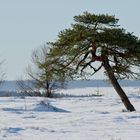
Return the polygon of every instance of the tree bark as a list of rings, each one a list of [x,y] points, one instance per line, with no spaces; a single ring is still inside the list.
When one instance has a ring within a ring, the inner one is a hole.
[[[50,86],[48,81],[46,81],[46,92],[45,96],[47,97],[51,97],[51,95]]]
[[[111,83],[116,91],[120,97],[124,105],[128,111],[136,111],[134,107],[129,100],[127,96],[121,87],[116,78],[113,71],[112,70],[112,69],[109,63],[108,57],[105,57],[103,61],[103,65],[111,82]]]

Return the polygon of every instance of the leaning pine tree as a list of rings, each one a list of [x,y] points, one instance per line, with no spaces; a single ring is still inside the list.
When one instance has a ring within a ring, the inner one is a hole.
[[[115,18],[115,16],[105,15],[104,14],[100,15],[91,14],[87,12],[84,12],[83,15],[79,15],[74,17],[75,23],[71,25],[71,28],[63,30],[59,33],[58,38],[55,42],[51,42],[48,44],[52,45],[52,49],[49,56],[55,57],[59,57],[60,60],[61,58],[64,66],[60,69],[64,69],[69,66],[73,66],[77,71],[77,73],[81,72],[81,76],[85,76],[90,73],[86,70],[90,68],[91,76],[97,72],[103,68],[112,85],[120,97],[123,103],[128,111],[135,111],[134,107],[129,100],[127,96],[123,90],[118,82],[118,79],[122,79],[127,78],[127,79],[138,78],[140,77],[138,71],[140,67],[140,40],[135,36],[131,33],[127,32],[122,28],[120,28],[118,24],[118,19]]]

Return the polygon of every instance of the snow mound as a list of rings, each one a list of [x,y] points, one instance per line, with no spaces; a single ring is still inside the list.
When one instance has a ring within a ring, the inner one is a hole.
[[[38,100],[34,101],[30,101],[30,102],[28,101],[32,99],[26,98],[26,100],[23,100],[23,101],[19,99],[20,101],[20,103],[16,105],[15,106],[16,102],[18,102],[18,98],[14,100],[17,101],[15,102],[14,103],[11,107],[2,107],[1,110],[4,110],[2,111],[18,114],[22,114],[26,112],[31,112],[29,113],[38,112],[57,112],[62,113],[66,113],[70,112],[64,109],[53,106],[49,101],[42,100],[36,101]]]
[[[37,104],[36,104],[33,110],[33,111],[46,112],[70,112],[63,109],[55,107],[48,102],[47,103],[43,101],[41,101]]]

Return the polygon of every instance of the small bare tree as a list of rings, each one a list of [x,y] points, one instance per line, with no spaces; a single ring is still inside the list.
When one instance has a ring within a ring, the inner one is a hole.
[[[67,69],[70,73],[71,71],[71,69],[69,68],[65,69],[61,68],[63,67],[60,62],[59,60],[61,59],[57,58],[53,58],[53,60],[49,55],[51,49],[46,46],[42,47],[33,51],[32,56],[32,60],[33,64],[31,67],[31,64],[28,68],[27,72],[31,79],[35,81],[35,87],[38,89],[42,89],[44,91],[43,94],[46,97],[51,97],[53,96],[52,92],[53,93],[55,89],[62,88],[66,85],[66,81],[71,78],[66,74],[65,70],[66,71]],[[68,75],[68,72],[67,73]]]

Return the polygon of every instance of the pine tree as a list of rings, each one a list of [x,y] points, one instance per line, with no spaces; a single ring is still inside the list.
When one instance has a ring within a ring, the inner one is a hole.
[[[53,58],[61,57],[58,59],[61,60],[64,69],[68,67],[72,67],[73,69],[77,70],[77,74],[81,74],[81,77],[88,75],[93,75],[103,68],[106,75],[109,79],[114,88],[120,97],[125,106],[127,110],[131,111],[135,111],[135,109],[129,100],[127,96],[119,84],[117,79],[121,79],[128,78],[126,79],[139,78],[140,76],[139,72],[140,64],[140,42],[139,38],[122,28],[118,24],[118,19],[111,15],[105,14],[107,15],[101,14],[97,15],[85,12],[81,15],[75,16],[74,19],[75,23],[71,25],[71,27],[60,32],[56,41],[48,43],[52,46],[50,54]],[[90,68],[90,73],[86,70]],[[98,64],[94,62],[98,62]]]

